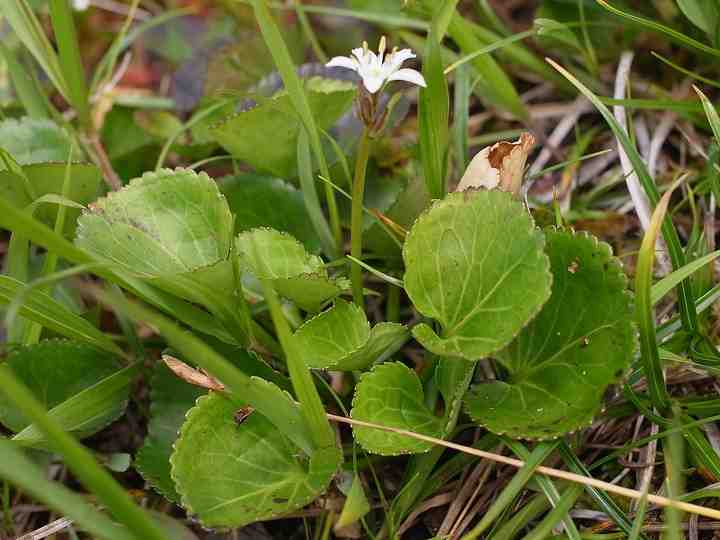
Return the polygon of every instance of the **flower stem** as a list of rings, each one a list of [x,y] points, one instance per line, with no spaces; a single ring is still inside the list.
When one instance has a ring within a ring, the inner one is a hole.
[[[364,195],[367,165],[369,157],[371,141],[368,128],[365,128],[359,143],[356,161],[355,172],[352,189],[351,228],[351,255],[357,259],[362,259],[363,212]],[[364,309],[363,281],[362,268],[357,264],[351,264],[351,277],[353,296],[355,303]]]

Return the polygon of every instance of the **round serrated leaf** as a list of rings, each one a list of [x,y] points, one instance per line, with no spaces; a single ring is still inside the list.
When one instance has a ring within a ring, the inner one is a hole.
[[[424,315],[438,320],[442,326],[442,333],[439,337],[429,325],[421,324],[413,328],[413,334],[424,347],[437,354],[463,357],[471,360],[483,357],[507,345],[537,312],[549,297],[551,280],[547,256],[543,253],[544,238],[521,203],[513,199],[510,194],[495,190],[481,190],[452,194],[435,204],[417,220],[407,237],[403,251],[406,270],[404,281],[406,290],[417,310]]]
[[[370,326],[363,310],[356,305],[338,298],[333,306],[307,321],[296,330],[295,336],[298,349],[308,366],[314,368],[328,368],[335,365],[346,356],[364,346],[370,336]]]
[[[87,345],[71,341],[49,340],[37,344],[20,348],[9,354],[5,363],[28,388],[46,409],[50,410],[117,372],[121,367],[117,357]],[[14,432],[20,432],[31,424],[19,409],[0,393],[0,422]],[[80,437],[87,436],[99,430],[121,414],[122,408],[113,407],[89,423],[84,422],[81,431],[76,434]],[[125,389],[125,401],[129,392]]]
[[[181,426],[189,409],[193,407],[199,397],[208,392],[204,389],[190,384],[177,377],[164,363],[160,363],[155,367],[151,384],[151,405],[147,436],[135,459],[134,465],[150,485],[171,501],[179,503],[180,499],[171,476],[170,457]]]
[[[626,278],[618,260],[612,256],[610,247],[588,234],[549,229],[546,234],[554,281],[552,296],[542,310],[510,346],[497,355],[497,360],[509,371],[505,381],[490,381],[474,386],[466,396],[466,408],[472,417],[493,432],[524,438],[554,438],[587,425],[600,408],[605,389],[623,374],[632,359],[636,343],[631,297],[627,289]]]
[[[37,163],[23,166],[22,171],[30,185],[34,196],[38,198],[48,195],[62,195],[64,190],[64,182],[68,166],[64,163]],[[101,176],[101,172],[95,165],[83,163],[71,163],[69,173],[72,180],[64,197],[82,205],[86,205],[97,199]],[[6,170],[0,170],[0,196],[20,208],[28,207],[33,201],[23,178],[13,172]],[[46,203],[37,205],[33,213],[36,218],[52,228],[55,223],[59,205]],[[77,219],[81,210],[65,206],[66,216],[65,233],[70,235],[75,231]]]
[[[71,157],[71,141],[66,131],[50,120],[27,117],[23,117],[19,119],[8,119],[0,122],[0,147],[9,152],[20,165],[55,162],[65,163],[69,158],[73,161],[80,157],[76,149]],[[0,162],[0,171],[5,168]]]
[[[295,331],[296,343],[307,365],[312,368],[346,371],[361,370],[395,352],[407,340],[408,332],[405,326],[394,323],[380,323],[371,330],[364,311],[352,303],[337,298],[335,305],[306,322]]]
[[[302,125],[289,96],[284,90],[270,99],[247,111],[239,113],[211,128],[210,132],[220,145],[236,158],[248,163],[257,169],[284,178],[291,178],[297,176],[297,141]],[[349,109],[356,93],[355,86],[348,82],[314,79],[308,85],[307,97],[309,106],[320,129],[327,129]]]
[[[172,456],[172,474],[181,497],[183,506],[207,527],[240,527],[253,522],[268,519],[297,509],[309,503],[325,490],[340,465],[341,455],[337,448],[320,449],[309,458],[271,423],[257,412],[252,412],[238,424],[236,414],[243,404],[221,394],[213,393],[199,399],[197,405],[189,412]]]
[[[270,280],[278,293],[288,298],[307,311],[318,311],[323,304],[339,295],[342,290],[338,282],[329,277],[322,260],[317,256],[309,254],[300,242],[290,235],[268,228],[259,228],[239,234],[236,241],[236,250],[243,267],[258,278]]]
[[[80,217],[76,243],[82,248],[123,267],[134,275],[147,278],[162,277],[186,273],[214,265],[227,258],[232,242],[232,215],[215,182],[205,174],[183,169],[170,170],[164,169],[135,179],[127,186],[97,201]]]
[[[442,421],[429,410],[424,402],[424,394],[420,380],[416,373],[402,363],[393,362],[378,365],[370,372],[363,375],[356,387],[351,415],[354,419],[422,434],[441,438],[443,429]],[[432,448],[432,444],[406,436],[368,427],[353,426],[356,441],[370,452],[383,455],[391,455],[426,452]]]
[[[320,244],[307,212],[302,193],[290,184],[278,178],[249,173],[222,179],[221,188],[235,217],[235,232],[238,233],[260,227],[268,227],[291,234],[300,241],[312,253],[320,251]]]

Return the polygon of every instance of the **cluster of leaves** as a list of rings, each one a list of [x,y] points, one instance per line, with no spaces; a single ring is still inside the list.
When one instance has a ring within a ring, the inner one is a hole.
[[[346,280],[290,233],[269,227],[281,225],[270,212],[266,222],[243,192],[275,201],[287,211],[279,219],[301,235],[306,224],[294,189],[276,179],[251,176],[218,184],[208,175],[183,169],[149,172],[91,204],[78,218],[74,244],[91,260],[101,263],[119,283],[159,307],[157,294],[170,306],[183,306],[185,318],[173,309],[169,312],[205,340],[211,336],[236,350],[229,359],[247,378],[251,393],[217,392],[198,400],[203,391],[180,380],[162,365],[154,371],[149,435],[134,465],[168,499],[178,502],[209,527],[231,527],[266,519],[303,506],[324,491],[341,464],[336,450],[303,448],[288,432],[289,415],[276,422],[277,411],[298,409],[287,385],[273,382],[284,378],[248,347],[262,350],[264,336],[239,314],[247,292],[255,289],[254,302],[264,301],[255,280],[269,283],[285,300],[308,315],[293,334],[296,350],[308,369],[362,373],[355,388],[351,413],[354,419],[441,438],[450,434],[462,403],[474,421],[492,431],[523,438],[553,438],[587,425],[602,405],[603,391],[623,374],[635,350],[631,306],[623,272],[607,246],[589,235],[559,229],[539,230],[523,205],[506,192],[482,189],[452,194],[430,205],[413,223],[403,246],[404,287],[416,310],[428,320],[412,327],[412,334],[436,359],[435,378],[446,405],[438,411],[427,406],[419,376],[398,359],[397,352],[411,334],[404,325],[390,321],[370,325],[364,311],[341,297],[348,289]],[[122,412],[134,367],[119,369],[115,345],[94,330],[79,343],[77,329],[53,328],[74,341],[45,341],[17,349],[7,361],[18,377],[42,399],[53,417],[79,436],[93,434]],[[431,444],[367,427],[354,427],[355,440],[368,452],[386,455],[426,452]],[[0,421],[30,445],[42,442],[12,403],[2,402]],[[470,386],[474,365],[483,358],[495,358],[504,373],[502,380],[482,381]],[[48,126],[10,120],[2,128],[44,133]],[[23,193],[21,174],[6,173],[5,187]],[[235,414],[248,405],[256,411],[238,425]],[[41,311],[68,309],[48,297]],[[204,364],[171,340],[188,363]],[[32,322],[39,316],[26,305],[20,315]],[[94,410],[86,407],[93,397],[103,395]],[[262,125],[262,110],[252,112]],[[310,248],[318,248],[305,230]],[[8,285],[22,286],[5,276]]]

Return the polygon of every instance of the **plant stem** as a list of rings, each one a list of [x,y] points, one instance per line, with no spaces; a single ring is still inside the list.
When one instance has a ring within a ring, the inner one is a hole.
[[[152,540],[167,540],[167,536],[148,514],[135,504],[129,495],[113,478],[108,472],[97,463],[91,453],[49,417],[45,409],[34,397],[28,388],[21,383],[6,365],[0,368],[1,389],[10,402],[19,408],[25,416],[35,424],[41,432],[45,434],[55,450],[63,456],[66,464],[84,486],[95,494],[100,502],[107,506],[108,510],[137,537]]]
[[[387,290],[386,320],[389,322],[400,322],[400,288],[393,285],[388,285]]]
[[[366,174],[371,142],[368,130],[366,127],[359,142],[356,161],[355,172],[352,189],[351,232],[351,254],[354,258],[362,260],[363,211],[363,208]],[[351,264],[351,279],[354,302],[364,310],[363,279],[362,268],[356,264]]]
[[[263,293],[273,321],[278,339],[285,353],[287,367],[295,394],[300,404],[301,414],[309,431],[316,450],[335,446],[335,434],[326,416],[325,409],[310,372],[302,357],[298,352],[294,336],[287,321],[284,316],[277,294],[269,280],[261,279]]]

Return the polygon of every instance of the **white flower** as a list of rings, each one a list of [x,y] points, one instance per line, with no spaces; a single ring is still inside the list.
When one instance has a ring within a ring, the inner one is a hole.
[[[90,5],[90,0],[72,0],[72,7],[77,11],[85,11]]]
[[[378,54],[368,49],[367,43],[364,43],[362,48],[353,49],[350,57],[340,56],[332,58],[325,66],[330,67],[343,67],[357,72],[360,76],[366,89],[372,94],[376,93],[387,83],[391,81],[405,81],[426,88],[426,83],[421,73],[414,69],[402,68],[402,63],[417,56],[409,49],[399,50],[395,49],[389,54],[385,56],[385,38],[383,37],[380,42]]]

